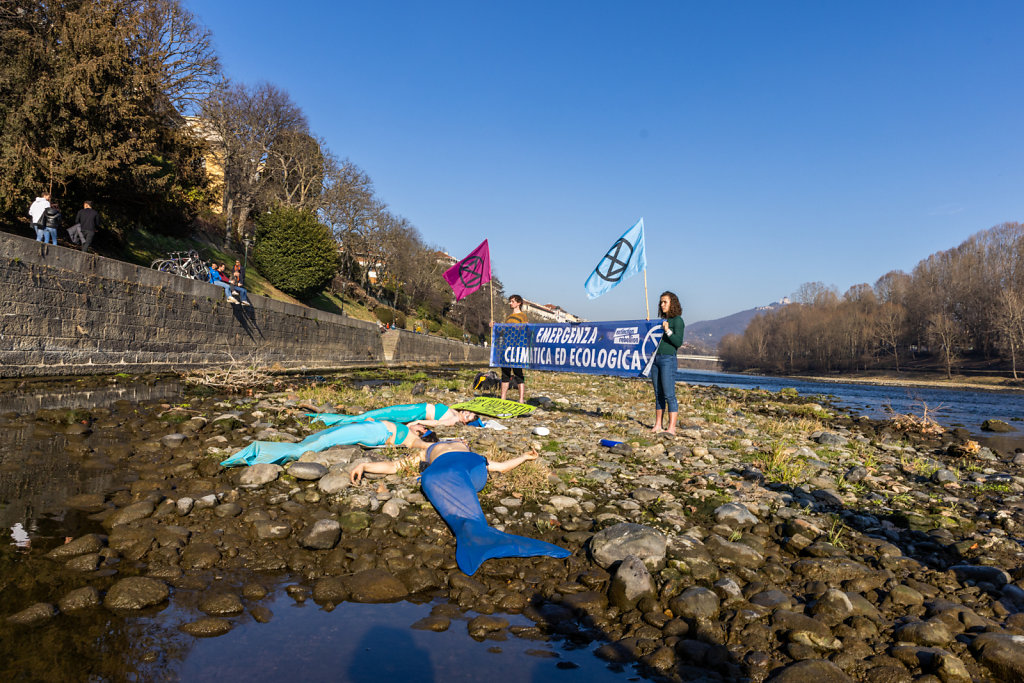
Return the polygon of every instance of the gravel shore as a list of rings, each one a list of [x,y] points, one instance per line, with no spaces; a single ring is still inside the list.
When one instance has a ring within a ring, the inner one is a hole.
[[[468,635],[482,640],[500,635],[601,643],[597,655],[657,680],[890,681],[1024,680],[1024,550],[1020,542],[1024,454],[998,453],[967,440],[966,432],[927,433],[841,413],[794,393],[679,386],[679,435],[652,435],[653,399],[648,382],[532,372],[528,397],[539,408],[529,417],[504,420],[505,431],[464,427],[439,430],[442,437],[464,436],[478,453],[500,461],[534,448],[543,457],[504,475],[492,475],[480,498],[489,520],[499,529],[556,543],[572,551],[572,557],[489,560],[470,578],[457,570],[451,533],[420,491],[415,472],[367,477],[361,486],[350,486],[347,471],[359,459],[397,456],[396,451],[342,447],[304,456],[298,463],[225,469],[217,463],[253,439],[297,441],[312,431],[306,412],[351,412],[411,401],[457,402],[468,397],[469,372],[452,377],[359,388],[346,379],[299,389],[189,398],[186,405],[117,403],[69,423],[65,410],[0,416],[0,427],[62,431],[83,468],[108,468],[117,474],[108,490],[75,494],[65,504],[99,526],[65,544],[33,550],[18,566],[19,591],[0,583],[2,638],[95,610],[130,616],[173,599],[188,605],[194,618],[178,625],[183,633],[201,638],[226,633],[240,620],[269,621],[264,576],[286,572],[290,597],[330,607],[345,601],[386,602],[418,595],[443,596],[449,601],[412,628],[444,630],[468,616]],[[534,625],[512,627],[502,614],[524,614]],[[551,430],[544,438],[531,433],[539,425]],[[600,439],[623,442],[608,449]]]

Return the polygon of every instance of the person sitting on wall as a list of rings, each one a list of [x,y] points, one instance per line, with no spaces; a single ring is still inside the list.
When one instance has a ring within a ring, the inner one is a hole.
[[[234,282],[234,276],[229,276],[226,272],[226,265],[222,263],[217,266],[217,272],[222,282],[228,283],[231,294],[236,297],[240,301],[242,305],[250,306],[252,305],[248,298],[246,288]]]
[[[216,262],[211,262],[208,268],[209,274],[209,282],[223,288],[225,292],[226,298],[229,303],[239,303],[238,299],[232,295],[230,284],[227,282],[222,280],[218,271]]]

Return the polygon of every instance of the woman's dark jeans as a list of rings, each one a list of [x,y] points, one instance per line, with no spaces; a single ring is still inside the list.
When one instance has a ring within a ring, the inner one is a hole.
[[[678,403],[676,397],[675,386],[677,366],[677,358],[675,354],[660,354],[655,356],[651,372],[651,376],[654,387],[657,410],[666,410],[670,413],[678,412]]]

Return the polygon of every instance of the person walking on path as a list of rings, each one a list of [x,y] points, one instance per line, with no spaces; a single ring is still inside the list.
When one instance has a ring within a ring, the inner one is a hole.
[[[83,203],[83,208],[76,214],[75,221],[76,225],[69,229],[69,234],[72,241],[80,244],[82,252],[88,252],[97,230],[99,223],[99,213],[94,209],[91,201],[88,200]]]
[[[524,373],[522,368],[511,368],[501,367],[501,389],[500,396],[502,400],[505,400],[507,395],[511,378],[515,376],[519,389],[519,402],[524,404],[526,390]],[[509,302],[512,312],[506,319],[506,324],[528,324],[528,319],[525,313],[521,310],[524,302],[523,298],[519,294],[514,294],[509,297]]]
[[[43,215],[45,211],[50,205],[50,193],[46,192],[41,196],[37,196],[29,208],[29,215],[31,224],[36,234],[36,241],[41,242],[46,242],[48,235],[43,224]]]
[[[681,316],[681,306],[676,294],[666,290],[661,296],[659,302],[659,315],[663,318],[662,327],[664,333],[657,349],[651,371],[651,376],[654,388],[656,405],[655,420],[652,432],[657,433],[665,432],[675,436],[678,415],[678,405],[675,389],[678,347],[682,346],[685,326]],[[667,428],[663,428],[663,419],[666,409],[668,413],[669,423]]]
[[[50,244],[57,245],[58,231],[62,224],[62,216],[57,203],[53,201],[44,211],[42,217],[42,223],[47,235]]]

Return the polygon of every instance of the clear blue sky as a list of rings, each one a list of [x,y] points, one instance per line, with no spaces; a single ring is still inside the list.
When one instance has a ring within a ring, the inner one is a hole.
[[[287,91],[334,153],[361,166],[373,179],[379,197],[418,228],[426,242],[461,257],[487,237],[495,273],[510,291],[594,319],[644,318],[643,279],[638,275],[597,300],[587,300],[582,284],[613,241],[639,217],[645,218],[651,312],[661,291],[671,289],[681,297],[687,322],[716,318],[791,295],[802,282],[821,281],[844,290],[895,269],[910,270],[921,259],[1001,222],[1024,219],[1024,53],[1020,39],[1024,2],[603,2],[499,2],[187,0],[187,5],[212,31],[228,77],[245,83],[267,80]]]

